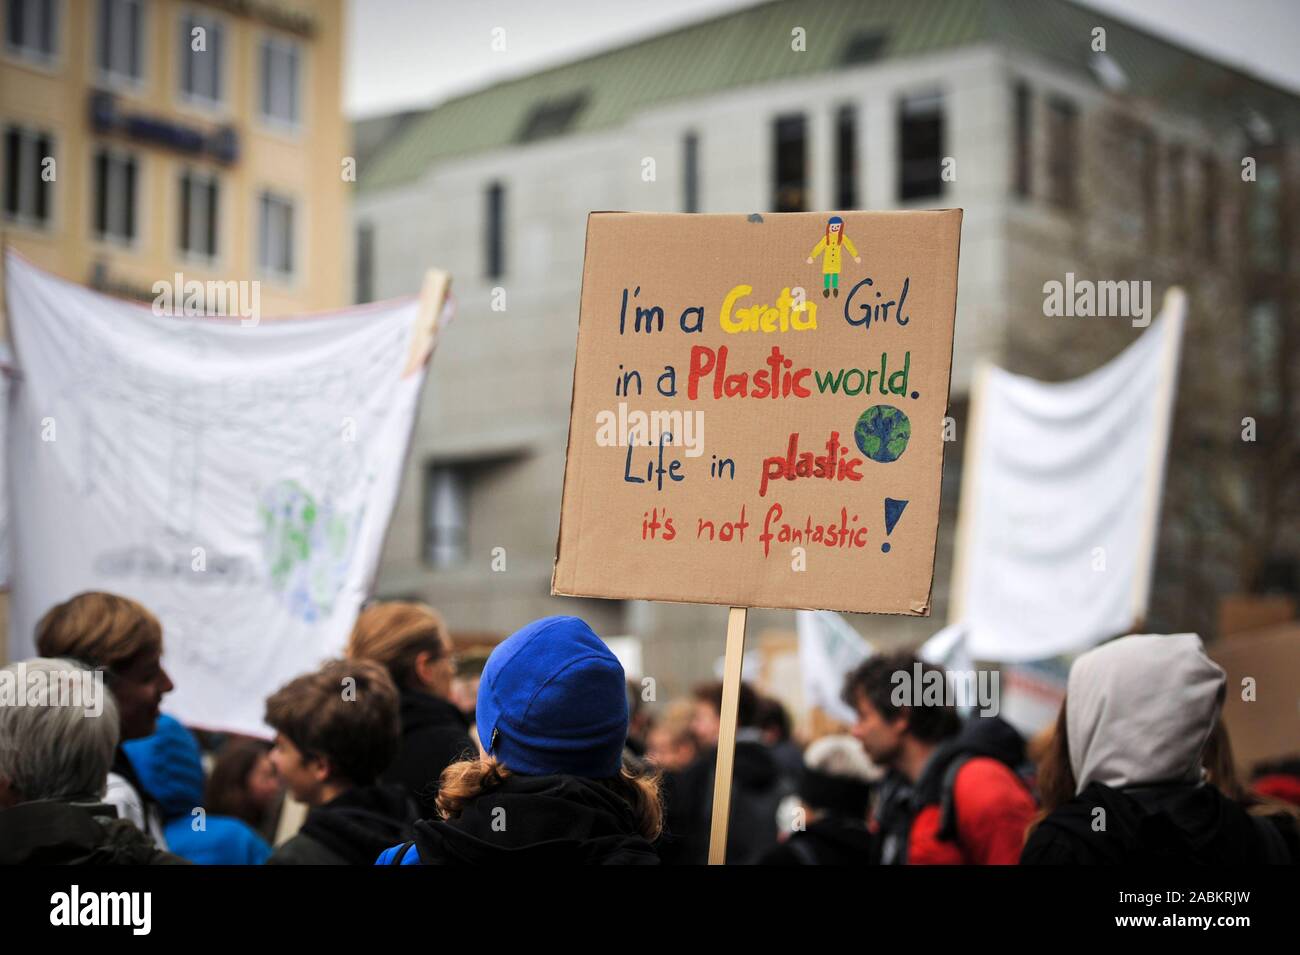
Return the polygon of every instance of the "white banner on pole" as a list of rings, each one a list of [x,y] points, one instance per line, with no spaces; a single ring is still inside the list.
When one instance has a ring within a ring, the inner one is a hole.
[[[1061,383],[1044,383],[989,367],[981,371],[972,400],[950,619],[966,626],[968,654],[983,661],[1018,662],[1078,651],[1133,627],[1146,613],[1186,297],[1176,288],[1167,294],[1161,316],[1128,348],[1108,364],[1084,377]]]
[[[9,399],[13,372],[11,351],[6,343],[0,341],[0,590],[8,590],[11,571],[11,552],[9,522],[10,506],[7,470],[3,465],[4,450],[7,444],[7,431],[9,416]]]
[[[106,590],[137,599],[158,615],[164,627],[165,665],[176,686],[163,707],[191,726],[264,734],[263,701],[278,685],[341,652],[361,602],[368,594],[400,482],[425,368],[404,375],[420,310],[415,298],[307,317],[243,325],[239,319],[159,316],[146,305],[112,299],[45,273],[11,252],[6,258],[8,317],[20,377],[14,384],[7,448],[13,564],[9,655],[15,660],[34,654],[34,625],[50,606],[84,590]]]
[[[854,723],[857,714],[841,699],[845,678],[864,660],[873,653],[873,649],[840,614],[830,611],[802,611],[796,611],[796,623],[805,707],[816,707],[840,722]]]

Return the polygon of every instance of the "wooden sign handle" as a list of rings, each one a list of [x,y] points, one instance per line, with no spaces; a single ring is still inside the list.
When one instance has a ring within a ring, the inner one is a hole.
[[[741,684],[747,609],[742,607],[731,607],[729,613],[725,653],[719,736],[715,769],[715,778],[708,863],[712,865],[725,864],[738,712],[738,704]]]

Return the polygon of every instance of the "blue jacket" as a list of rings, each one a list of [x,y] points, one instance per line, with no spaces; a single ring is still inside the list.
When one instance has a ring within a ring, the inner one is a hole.
[[[394,857],[402,850],[404,844],[385,849],[376,860],[375,865],[392,865]],[[400,865],[421,865],[422,861],[419,855],[417,846],[411,845],[401,859]]]
[[[143,787],[161,806],[165,820],[164,834],[171,852],[197,864],[261,865],[270,854],[270,846],[252,827],[237,818],[194,813],[202,807],[205,780],[199,746],[192,734],[176,719],[164,714],[159,717],[155,732],[150,736],[124,742],[122,746]],[[203,828],[195,830],[201,818]]]

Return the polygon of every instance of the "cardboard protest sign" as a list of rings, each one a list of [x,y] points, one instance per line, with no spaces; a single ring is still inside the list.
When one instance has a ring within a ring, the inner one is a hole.
[[[594,213],[589,218],[562,516],[552,590],[561,595],[928,615],[933,574],[953,336],[961,210],[886,213],[721,215]]]

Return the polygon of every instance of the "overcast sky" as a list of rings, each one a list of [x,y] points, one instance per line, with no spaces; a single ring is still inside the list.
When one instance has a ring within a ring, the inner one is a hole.
[[[432,104],[450,96],[692,22],[754,4],[754,0],[657,0],[653,3],[616,0],[349,0],[344,110],[353,118]],[[1296,91],[1300,91],[1300,0],[1086,0],[1083,5],[1098,8]],[[494,27],[505,28],[506,52],[494,52],[489,45]]]

